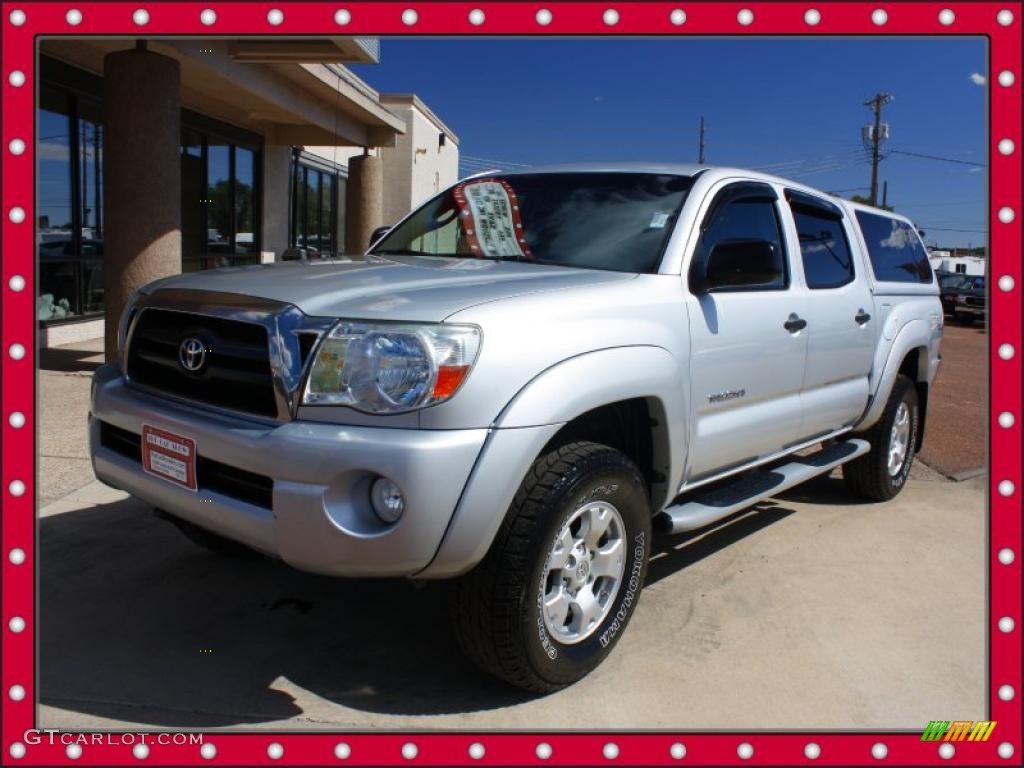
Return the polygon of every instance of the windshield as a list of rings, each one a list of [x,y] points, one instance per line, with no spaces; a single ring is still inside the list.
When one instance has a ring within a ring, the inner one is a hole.
[[[435,197],[390,232],[370,250],[372,254],[415,255],[518,260],[544,264],[628,272],[650,273],[657,271],[663,251],[692,181],[689,177],[647,173],[577,172],[497,175],[466,180]]]
[[[957,289],[966,286],[969,282],[971,278],[962,274],[948,274],[942,276],[940,279],[940,286],[943,288]]]

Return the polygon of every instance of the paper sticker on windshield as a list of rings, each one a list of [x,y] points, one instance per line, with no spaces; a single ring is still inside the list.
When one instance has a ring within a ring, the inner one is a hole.
[[[514,189],[504,179],[476,179],[459,185],[452,191],[462,220],[463,233],[473,255],[496,258],[513,257],[532,258],[524,236],[518,201]]]
[[[660,229],[665,228],[670,216],[670,214],[666,212],[655,212],[652,217],[651,221],[648,228],[651,229]]]

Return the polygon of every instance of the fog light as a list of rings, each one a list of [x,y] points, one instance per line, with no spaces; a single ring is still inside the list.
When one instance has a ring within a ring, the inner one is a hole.
[[[405,500],[400,488],[390,479],[380,477],[372,485],[370,495],[373,508],[378,517],[384,522],[390,524],[397,522],[403,514],[405,506]]]

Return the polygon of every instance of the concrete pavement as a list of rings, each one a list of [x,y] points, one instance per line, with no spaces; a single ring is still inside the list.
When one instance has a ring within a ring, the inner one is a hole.
[[[95,480],[88,454],[86,424],[91,373],[103,362],[102,338],[78,344],[40,350],[40,369],[37,373],[39,390],[38,407],[36,411],[38,447],[38,503],[45,505]]]
[[[404,582],[335,580],[303,574],[270,560],[227,560],[198,549],[139,502],[95,483],[46,508],[40,523],[39,727],[89,729],[252,727],[278,730],[319,728],[632,729],[790,728],[795,729],[922,728],[933,718],[984,719],[986,678],[984,479],[961,482],[914,480],[895,503],[853,504],[838,478],[824,478],[747,513],[727,526],[691,539],[662,539],[634,619],[614,653],[595,673],[569,690],[536,699],[480,674],[460,657],[448,626],[443,583],[418,589]]]
[[[813,481],[697,536],[661,539],[634,619],[614,653],[594,674],[566,691],[542,698],[521,693],[476,671],[459,654],[448,626],[443,583],[417,588],[405,582],[336,580],[303,574],[270,560],[228,561],[199,549],[141,503],[94,481],[67,493],[74,481],[46,468],[66,456],[85,462],[83,425],[88,378],[43,373],[41,401],[42,497],[39,549],[39,727],[67,729],[250,728],[275,729],[746,729],[916,729],[935,718],[982,719],[986,711],[985,477],[955,484],[919,464],[905,492],[889,504],[863,504],[848,495],[838,475]]]
[[[988,372],[988,337],[985,329],[978,327],[963,327],[947,320],[944,330],[941,348],[942,363],[929,396],[929,412],[926,440],[921,457],[930,466],[946,475],[957,479],[975,474],[986,464],[989,377]]]

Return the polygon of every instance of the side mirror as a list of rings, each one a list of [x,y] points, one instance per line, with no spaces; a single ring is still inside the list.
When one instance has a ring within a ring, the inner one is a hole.
[[[390,225],[386,225],[377,228],[373,230],[369,239],[368,247],[372,248],[374,245],[390,231],[391,227]]]
[[[721,241],[713,249],[705,264],[695,264],[690,275],[690,289],[696,294],[706,293],[716,290],[772,285],[782,277],[781,262],[776,253],[775,245],[771,242],[758,240],[737,239]]]

